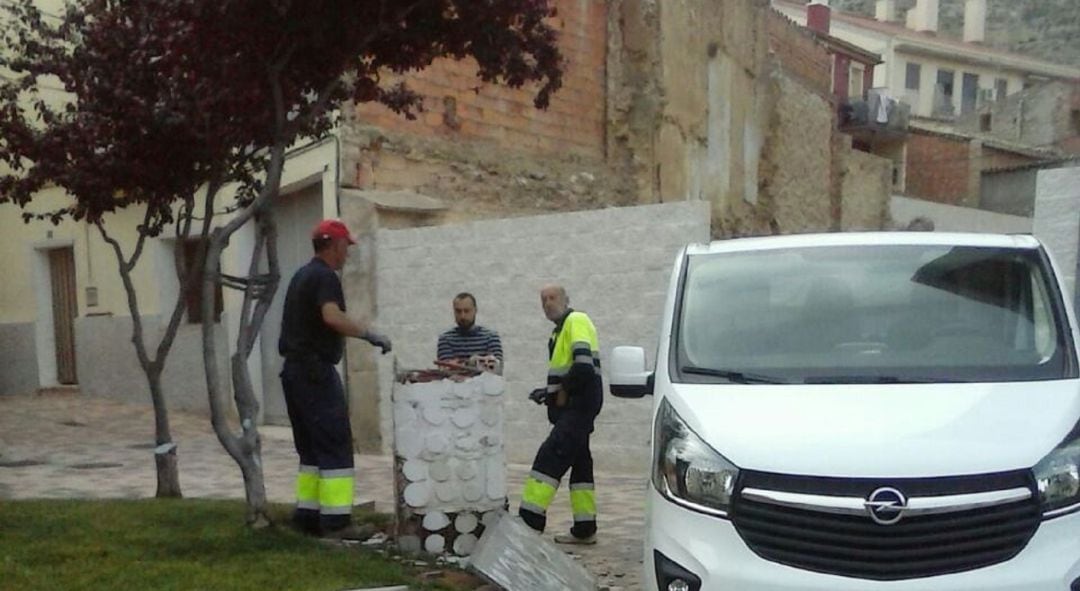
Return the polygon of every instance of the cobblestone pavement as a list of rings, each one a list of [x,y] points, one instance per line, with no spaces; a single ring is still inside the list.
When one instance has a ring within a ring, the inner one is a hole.
[[[126,404],[81,396],[74,392],[26,396],[0,396],[0,499],[61,498],[152,498],[156,485],[153,457],[153,414],[149,406]],[[645,476],[596,473],[601,532],[597,546],[568,548],[611,590],[640,588]],[[194,498],[244,498],[240,471],[219,443],[206,416],[171,411],[169,423],[178,446],[181,485],[184,496]],[[261,429],[267,494],[270,501],[287,503],[293,501],[293,481],[297,461],[289,428],[264,425]],[[391,458],[379,455],[357,455],[357,500],[374,500],[378,511],[393,512]],[[568,495],[563,486],[551,509],[548,536],[568,528],[571,522]],[[508,466],[512,508],[516,505],[529,466]]]

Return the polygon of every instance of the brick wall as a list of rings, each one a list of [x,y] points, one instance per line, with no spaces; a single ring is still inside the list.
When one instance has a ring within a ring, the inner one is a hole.
[[[946,204],[961,204],[968,195],[971,159],[969,140],[941,135],[924,133],[914,130],[909,136],[906,169],[906,194],[910,196]]]
[[[535,88],[526,87],[517,90],[482,83],[476,76],[475,64],[470,61],[439,60],[425,70],[407,77],[408,85],[425,97],[425,111],[414,121],[409,121],[380,105],[368,104],[357,106],[356,113],[360,121],[389,131],[450,138],[490,140],[504,147],[545,152],[570,152],[581,155],[603,156],[605,137],[607,10],[603,0],[554,0],[559,14],[552,21],[561,34],[559,45],[566,61],[562,88],[553,98],[548,111],[534,109]]]
[[[860,97],[849,97],[849,93],[851,81],[851,57],[844,55],[835,56],[834,76],[833,81],[834,95],[841,101],[845,101],[849,98],[862,98]]]
[[[770,50],[786,72],[814,91],[824,96],[831,95],[832,71],[832,57],[821,43],[814,39],[807,30],[776,10],[768,10],[767,23]]]
[[[377,236],[377,325],[393,338],[399,367],[430,367],[434,358],[437,335],[453,326],[451,300],[460,291],[471,291],[478,299],[478,323],[500,332],[506,357],[507,396],[505,425],[508,461],[528,464],[550,427],[542,411],[526,399],[527,392],[544,384],[547,355],[546,342],[552,326],[542,315],[538,293],[543,283],[560,282],[566,287],[573,307],[589,314],[598,328],[602,360],[606,363],[613,345],[644,346],[652,363],[671,268],[677,249],[686,243],[709,240],[709,205],[699,201],[551,215],[403,230],[380,230]],[[607,397],[592,442],[598,470],[645,469],[650,437],[649,419],[652,400],[630,401]],[[389,442],[390,360],[380,359],[382,377],[380,410],[384,445]],[[347,282],[346,295],[350,310],[356,294]]]
[[[1012,167],[1032,163],[1036,161],[1036,159],[1012,152],[1000,150],[995,148],[983,147],[982,156],[978,164],[982,170],[1000,168]]]
[[[982,191],[983,171],[1017,166],[1036,162],[1034,158],[1010,151],[987,146],[962,136],[913,129],[908,141],[906,169],[906,195],[935,202],[957,205],[978,206]]]

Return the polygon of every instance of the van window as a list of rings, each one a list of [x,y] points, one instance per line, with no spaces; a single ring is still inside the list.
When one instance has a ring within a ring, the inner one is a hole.
[[[1052,380],[1075,377],[1073,346],[1058,296],[1038,250],[939,246],[871,246],[859,245],[694,255],[688,261],[675,350],[676,370],[684,381],[723,380],[701,371],[682,372],[686,368],[740,372],[795,383],[827,383]]]

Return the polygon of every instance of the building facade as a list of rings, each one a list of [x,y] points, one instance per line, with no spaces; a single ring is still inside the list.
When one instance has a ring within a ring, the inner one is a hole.
[[[832,20],[832,34],[859,47],[882,55],[883,63],[875,72],[873,86],[887,90],[892,96],[909,104],[915,116],[943,119],[952,119],[974,111],[980,107],[1045,82],[1080,78],[1080,69],[1053,64],[1018,54],[985,47],[986,0],[966,0],[964,39],[953,39],[938,35],[939,0],[918,0],[903,19],[898,8],[899,0],[878,0],[875,18],[834,10]],[[798,0],[773,0],[773,6],[802,24],[807,23],[808,4]]]

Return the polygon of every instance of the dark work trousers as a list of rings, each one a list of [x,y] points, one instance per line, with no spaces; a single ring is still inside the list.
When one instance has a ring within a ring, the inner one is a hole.
[[[546,528],[546,513],[563,476],[569,471],[571,500],[574,517],[574,524],[570,532],[576,537],[585,538],[596,533],[596,514],[593,469],[593,462],[590,449],[590,437],[593,430],[596,411],[582,408],[557,409],[549,407],[549,418],[553,424],[552,430],[537,452],[525,489],[519,514],[525,523],[541,533]]]
[[[305,530],[326,532],[348,526],[351,522],[354,469],[350,422],[341,379],[333,365],[316,359],[301,360],[285,360],[281,378],[296,449],[300,460],[300,469],[297,482],[297,504],[294,514],[294,521]]]

